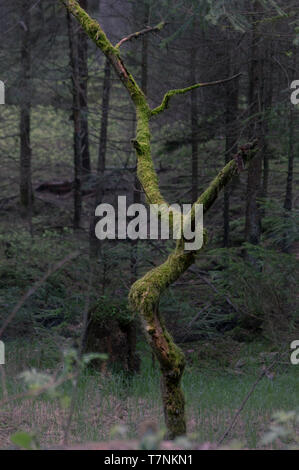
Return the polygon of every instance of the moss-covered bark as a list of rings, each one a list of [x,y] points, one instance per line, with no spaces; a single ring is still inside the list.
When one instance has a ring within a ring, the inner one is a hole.
[[[185,403],[180,384],[185,365],[185,360],[183,352],[174,342],[166,328],[159,310],[160,295],[187,270],[193,263],[195,259],[195,252],[184,250],[184,239],[179,239],[175,249],[164,263],[150,271],[134,283],[130,291],[129,297],[131,308],[139,313],[149,343],[159,362],[162,375],[162,394],[166,426],[168,430],[169,437],[173,438],[186,433],[185,409]],[[155,171],[151,154],[150,139],[150,119],[166,109],[172,96],[185,93],[201,86],[208,86],[218,84],[228,80],[222,80],[204,84],[198,84],[179,90],[172,90],[165,95],[160,106],[151,110],[142,91],[126,68],[120,55],[119,49],[112,45],[98,23],[90,18],[86,12],[82,10],[76,0],[60,0],[78,20],[89,36],[108,58],[117,74],[130,95],[135,106],[137,124],[136,137],[133,143],[137,156],[137,174],[146,195],[148,202],[152,204],[167,204],[160,192],[157,175]],[[240,150],[236,158],[226,165],[204,193],[200,197],[197,202],[203,204],[205,213],[216,199],[219,192],[239,170],[239,163],[250,159],[253,155],[253,144]],[[204,244],[207,240],[207,234],[204,232]],[[170,216],[170,226],[172,221]]]
[[[163,98],[161,105],[160,105],[152,110],[151,111],[151,116],[155,116],[155,115],[159,114],[168,108],[170,99],[174,96],[187,93],[200,87],[204,87],[213,86],[227,82],[232,80],[241,75],[239,74],[238,74],[226,79],[203,83],[198,83],[185,88],[171,90],[166,93]]]
[[[91,366],[102,371],[108,364],[114,368],[121,367],[121,369],[129,373],[134,373],[139,371],[140,359],[136,353],[135,340],[132,336],[132,329],[135,325],[135,319],[131,312],[128,308],[128,304],[121,299],[117,299],[100,297],[96,304],[91,307],[88,313],[88,324],[84,340],[84,353],[104,353],[108,354],[108,359],[107,364],[100,360],[96,360],[92,361]]]
[[[180,384],[185,365],[185,360],[184,355],[180,348],[176,345],[166,328],[163,319],[160,314],[159,307],[159,302],[161,294],[194,262],[195,253],[191,252],[184,252],[183,247],[178,243],[176,249],[163,264],[153,269],[142,278],[134,283],[131,289],[129,298],[132,308],[140,314],[146,335],[149,343],[159,363],[162,375],[162,396],[164,411],[165,421],[168,432],[169,438],[173,438],[177,436],[185,434],[186,430],[185,411],[185,402],[183,393]]]

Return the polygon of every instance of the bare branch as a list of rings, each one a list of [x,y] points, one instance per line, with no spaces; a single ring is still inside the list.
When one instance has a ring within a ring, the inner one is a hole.
[[[239,73],[235,75],[226,79],[203,83],[200,83],[190,86],[186,88],[171,90],[169,91],[165,94],[163,99],[161,105],[155,108],[151,111],[151,116],[157,115],[158,114],[164,111],[164,110],[168,108],[168,105],[171,98],[176,95],[183,94],[198,88],[203,87],[213,86],[221,84],[226,83],[237,78],[243,74]]]
[[[119,48],[121,46],[126,42],[130,41],[130,40],[139,38],[141,36],[150,32],[159,31],[163,29],[163,27],[167,24],[164,22],[160,22],[159,24],[153,27],[151,27],[149,26],[142,30],[138,32],[133,33],[124,38],[115,45],[115,48]]]
[[[266,377],[269,371],[277,364],[281,356],[281,352],[278,356],[268,367],[264,368],[254,383],[246,396],[240,406],[233,418],[229,426],[221,437],[218,442],[218,445],[222,444],[222,443],[229,434],[234,426],[237,420],[237,419],[244,408],[247,402],[255,390],[260,381],[262,380],[265,375]]]

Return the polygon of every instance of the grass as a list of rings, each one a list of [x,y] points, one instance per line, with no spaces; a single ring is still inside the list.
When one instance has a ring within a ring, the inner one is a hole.
[[[130,379],[121,373],[116,374],[110,373],[103,374],[86,370],[82,375],[78,384],[76,404],[70,432],[70,443],[108,440],[116,426],[126,426],[128,438],[137,438],[145,421],[155,422],[158,428],[164,428],[158,370],[152,363],[148,348],[141,343],[142,355],[142,369],[140,375],[135,375]],[[261,352],[265,350],[264,345],[244,345],[239,352],[239,359],[246,359],[241,371],[233,366],[237,360],[232,351],[233,360],[230,367],[218,367],[206,361],[202,364],[196,358],[196,350],[189,359],[183,381],[187,405],[188,433],[195,435],[198,442],[216,442],[226,429],[259,373],[263,363]],[[228,439],[240,441],[250,448],[258,448],[261,437],[268,427],[273,413],[279,410],[294,410],[298,408],[299,387],[298,368],[286,364],[278,365],[273,381],[266,377],[261,381],[242,412]],[[9,404],[0,411],[0,448],[9,445],[9,436],[17,431],[23,430],[37,436],[43,447],[63,442],[64,428],[68,414],[68,410],[59,396],[50,398],[43,395],[37,399],[22,399]],[[8,341],[7,348],[6,381],[9,396],[24,392],[24,385],[18,377],[20,371],[34,367],[49,373],[59,366],[59,353],[47,343],[41,346],[37,341]],[[70,383],[62,385],[64,396],[72,396],[72,387]],[[0,386],[0,397],[3,392]]]

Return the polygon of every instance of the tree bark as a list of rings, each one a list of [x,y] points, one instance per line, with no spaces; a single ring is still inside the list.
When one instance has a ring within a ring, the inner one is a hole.
[[[22,94],[20,108],[20,199],[22,211],[25,216],[30,216],[32,209],[33,197],[31,163],[32,157],[31,140],[31,93],[32,89],[31,84],[32,77],[31,50],[31,25],[30,0],[22,0],[22,14],[21,35],[22,44],[21,49],[21,70],[20,87]]]
[[[291,105],[289,112],[289,124],[288,126],[289,130],[288,161],[288,169],[286,185],[286,189],[284,205],[284,209],[288,211],[292,211],[292,205],[293,183],[293,177],[294,155],[294,116],[293,105]]]
[[[293,189],[293,178],[294,156],[294,113],[293,104],[290,104],[289,115],[288,130],[289,128],[288,143],[288,167],[287,176],[285,197],[284,204],[285,214],[284,216],[286,220],[292,211]],[[290,244],[289,240],[288,233],[285,233],[283,239],[283,251],[287,253],[290,251]]]
[[[78,49],[77,38],[74,32],[73,20],[69,12],[67,12],[68,33],[69,39],[70,60],[72,87],[72,98],[73,102],[72,107],[72,116],[74,127],[74,204],[74,213],[73,224],[75,229],[80,228],[82,208],[82,190],[81,186],[82,184],[81,180],[82,176],[82,141],[81,126],[82,122],[81,117],[80,92],[80,83],[79,68]]]
[[[89,143],[88,114],[88,42],[86,34],[84,30],[81,27],[78,34],[78,64],[79,82],[80,96],[81,138],[81,143],[82,147],[81,151],[82,155],[81,157],[82,161],[82,172],[88,174],[91,170]],[[88,5],[88,0],[80,0],[80,6],[87,11]]]
[[[261,57],[260,36],[259,38],[257,23],[260,13],[259,2],[254,1],[252,8],[252,24],[251,47],[251,57],[249,75],[249,97],[248,102],[251,115],[251,119],[249,127],[249,140],[257,138],[261,145],[261,140],[262,132],[261,128],[262,116],[262,87],[263,79],[262,75],[263,71]],[[261,219],[258,199],[261,195],[262,158],[262,151],[251,161],[248,169],[246,207],[245,237],[247,241],[253,244],[259,244],[261,232]]]
[[[237,78],[236,80],[226,86],[226,111],[225,120],[226,130],[225,153],[224,163],[227,164],[236,152],[239,131],[238,126],[238,110],[239,88],[239,82]],[[224,187],[223,206],[223,246],[228,247],[230,242],[229,235],[230,228],[229,223],[230,201],[230,187]],[[235,71],[234,59],[231,52],[228,53],[229,68],[229,75],[236,72]]]
[[[106,58],[104,73],[104,78],[102,96],[102,114],[100,134],[97,169],[97,182],[95,198],[94,211],[91,218],[90,231],[90,252],[93,259],[98,257],[100,243],[95,234],[96,219],[95,212],[96,207],[102,202],[105,191],[105,178],[107,142],[109,115],[110,92],[111,88],[111,68],[109,60]]]
[[[197,94],[197,90],[191,90],[191,138],[192,156],[191,158],[192,162],[191,169],[192,179],[191,183],[192,189],[192,203],[195,203],[198,198],[198,117]],[[192,39],[191,37],[192,44],[190,56],[190,79],[191,83],[196,83],[196,66],[197,50],[195,40],[196,23],[194,19],[192,27]]]
[[[263,123],[263,140],[262,144],[263,154],[263,169],[262,192],[262,196],[265,200],[268,195],[269,171],[270,170],[269,163],[270,151],[268,143],[266,138],[269,128],[268,124],[269,116],[269,111],[271,110],[273,94],[273,45],[272,41],[269,41],[266,47],[266,70],[265,75],[267,78],[265,81],[263,102],[264,106],[265,115]],[[262,212],[263,217],[265,214],[265,209]]]

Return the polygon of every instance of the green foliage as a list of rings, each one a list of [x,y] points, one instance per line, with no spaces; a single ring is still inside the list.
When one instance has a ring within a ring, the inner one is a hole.
[[[205,19],[214,25],[216,25],[222,21],[228,21],[236,32],[244,33],[250,29],[251,25],[247,15],[244,12],[246,8],[246,2],[240,2],[240,0],[208,0],[209,7],[209,11],[206,16]],[[277,19],[283,18],[287,16],[276,0],[260,0],[260,4],[263,8],[262,13],[265,16],[261,16],[258,21],[274,21]]]
[[[96,304],[92,309],[93,314],[93,318],[96,319],[98,324],[104,324],[108,321],[116,320],[120,324],[126,325],[132,321],[132,313],[128,307],[128,303],[127,299],[121,298],[113,298],[107,295],[101,295]]]
[[[221,335],[228,329],[230,324],[234,324],[235,312],[228,312],[223,305],[223,298],[216,298],[216,295],[212,300],[210,295],[205,304],[198,306],[198,301],[199,295],[198,291],[192,292],[191,288],[187,294],[186,290],[179,292],[174,288],[168,290],[167,295],[163,295],[161,302],[161,309],[171,328],[172,333],[178,341],[195,340],[207,338],[212,341]],[[178,313],[178,304],[179,306],[179,316]],[[200,298],[201,302],[204,299]]]
[[[19,431],[10,436],[10,438],[11,442],[19,447],[19,448],[27,450],[35,450],[39,449],[39,445],[37,441],[35,436],[23,431]]]
[[[48,269],[74,249],[73,242],[71,234],[59,234],[53,231],[48,231],[36,236],[33,240],[29,233],[23,229],[9,233],[0,233],[0,250],[3,254],[0,265],[0,304],[1,308],[0,317],[1,323],[14,307],[18,299],[37,281],[43,276]],[[28,299],[21,308],[9,329],[13,328],[24,333],[34,332],[41,334],[44,327],[54,327],[58,329],[64,328],[65,324],[70,321],[75,322],[80,317],[85,300],[85,282],[82,273],[86,271],[88,260],[83,256],[76,266],[72,264],[66,265],[64,269],[53,274],[43,283],[33,296]]]
[[[269,429],[265,434],[262,439],[261,444],[264,445],[274,444],[278,441],[282,441],[285,446],[285,448],[293,450],[299,450],[299,411],[288,411],[290,412],[281,411],[274,413],[272,422]]]
[[[293,256],[259,246],[244,244],[243,248],[246,253],[246,257],[240,257],[239,249],[219,249],[213,250],[209,253],[218,265],[218,269],[210,272],[213,280],[218,289],[220,295],[228,295],[238,307],[239,314],[237,316],[239,325],[238,330],[238,336],[244,329],[251,333],[247,339],[253,339],[254,335],[262,333],[273,341],[279,341],[280,337],[294,329],[299,319],[293,294],[298,278],[298,264]]]
[[[24,371],[19,375],[20,379],[22,379],[30,392],[35,392],[47,386],[49,386],[49,390],[50,390],[50,386],[52,382],[51,376],[49,374],[38,372],[36,369],[32,368],[34,369]]]
[[[267,243],[269,245],[278,248],[289,249],[295,242],[299,240],[299,234],[298,230],[299,222],[299,211],[294,208],[292,211],[287,211],[276,200],[268,199],[265,201],[261,201],[261,206],[264,210],[266,215],[263,219],[263,238]]]

